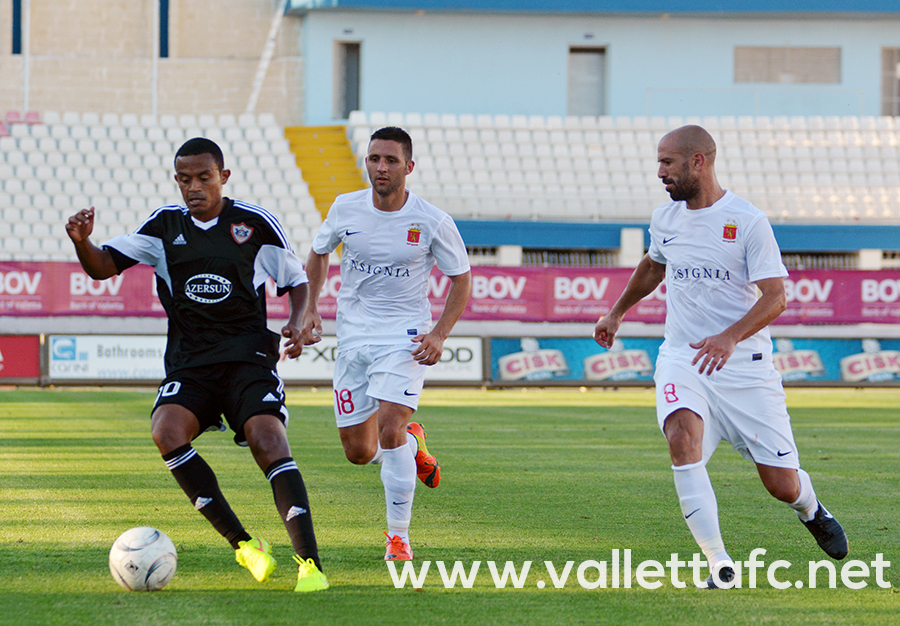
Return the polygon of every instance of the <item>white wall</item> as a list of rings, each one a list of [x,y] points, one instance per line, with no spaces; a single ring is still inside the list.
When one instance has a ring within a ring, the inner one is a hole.
[[[377,12],[325,10],[304,14],[302,40],[305,76],[305,123],[326,123],[332,119],[332,53],[334,41],[361,41],[361,109],[369,111],[565,115],[568,46],[602,46],[607,48],[607,115],[880,115],[881,47],[900,47],[900,17],[822,19],[568,16]],[[842,50],[842,83],[832,85],[735,85],[733,78],[733,50],[735,46],[839,46]]]

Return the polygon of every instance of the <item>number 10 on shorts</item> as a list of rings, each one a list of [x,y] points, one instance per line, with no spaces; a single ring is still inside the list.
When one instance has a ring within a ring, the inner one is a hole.
[[[343,415],[352,414],[354,410],[354,405],[352,399],[352,395],[351,390],[347,389],[335,390],[334,389],[336,408],[337,406],[338,415]]]

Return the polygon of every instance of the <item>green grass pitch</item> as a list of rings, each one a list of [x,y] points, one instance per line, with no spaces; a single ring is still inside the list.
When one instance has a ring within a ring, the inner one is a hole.
[[[217,472],[221,487],[249,531],[270,540],[279,565],[268,584],[259,584],[236,563],[229,547],[191,506],[163,464],[149,436],[149,411],[154,393],[148,390],[67,390],[9,389],[0,391],[0,619],[3,626],[60,625],[217,625],[378,624],[430,626],[445,624],[896,624],[900,613],[900,418],[900,390],[788,390],[788,399],[803,466],[810,472],[819,496],[847,528],[852,558],[871,563],[879,552],[891,563],[884,575],[893,588],[879,588],[871,575],[864,589],[830,588],[822,576],[817,589],[773,589],[760,571],[758,587],[711,592],[694,589],[688,570],[679,576],[689,587],[677,589],[666,575],[660,588],[583,588],[572,571],[564,587],[554,588],[543,564],[611,560],[612,550],[631,549],[633,562],[667,560],[673,552],[686,560],[697,550],[680,515],[664,440],[656,426],[652,390],[426,390],[417,418],[427,426],[429,447],[442,464],[443,476],[439,489],[417,488],[412,534],[417,566],[432,561],[423,589],[395,589],[383,557],[383,494],[376,467],[355,467],[345,461],[333,422],[330,390],[289,391],[291,445],[308,487],[323,561],[332,589],[316,594],[293,594],[296,573],[288,540],[275,510],[271,490],[246,449],[236,447],[227,433],[204,434],[194,445]],[[708,467],[718,498],[725,542],[735,559],[745,559],[753,548],[766,548],[765,563],[781,558],[793,564],[785,580],[801,578],[809,562],[825,558],[791,510],[767,495],[751,465],[723,443]],[[108,574],[107,552],[118,533],[137,525],[154,525],[170,535],[179,550],[178,573],[164,591],[128,594]],[[486,562],[533,564],[523,588],[496,588]],[[445,588],[435,564],[482,563],[472,588]]]

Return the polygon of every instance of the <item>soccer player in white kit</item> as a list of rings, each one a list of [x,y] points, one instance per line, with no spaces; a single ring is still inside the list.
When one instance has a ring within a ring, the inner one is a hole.
[[[709,588],[727,587],[734,577],[733,564],[720,535],[717,503],[705,465],[722,439],[756,464],[759,476],[770,494],[792,507],[823,549],[831,558],[842,559],[848,554],[847,538],[841,526],[818,501],[809,476],[800,466],[790,424],[781,377],[773,365],[769,325],[786,307],[783,279],[788,275],[770,225],[762,211],[719,186],[714,169],[716,147],[711,135],[699,126],[684,126],[664,136],[658,146],[659,175],[673,201],[656,208],[650,223],[651,244],[612,310],[595,325],[594,340],[610,349],[625,313],[666,279],[667,309],[664,340],[659,353],[655,375],[658,422],[668,442],[676,490],[687,525],[707,559],[711,574],[702,586]]]
[[[471,289],[471,273],[465,246],[452,217],[405,189],[405,179],[414,169],[411,138],[404,130],[389,126],[372,134],[365,163],[372,188],[338,196],[315,238],[307,263],[311,297],[300,328],[306,345],[317,342],[322,331],[317,299],[327,275],[329,254],[342,244],[341,285],[337,298],[337,333],[338,347],[333,384],[335,417],[346,456],[353,464],[382,464],[381,475],[386,498],[388,537],[385,560],[412,560],[409,534],[416,475],[429,487],[438,487],[441,468],[427,450],[422,425],[409,421],[417,407],[424,382],[425,367],[439,362],[445,340],[465,308]],[[434,265],[452,280],[444,308],[434,327],[427,295],[430,273]]]

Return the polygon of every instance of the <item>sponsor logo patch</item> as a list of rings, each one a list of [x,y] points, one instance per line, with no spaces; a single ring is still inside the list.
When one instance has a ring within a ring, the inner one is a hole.
[[[225,278],[214,274],[200,274],[190,278],[185,285],[185,295],[189,298],[197,302],[205,304],[211,304],[220,302],[228,298],[232,291],[232,282]]]

